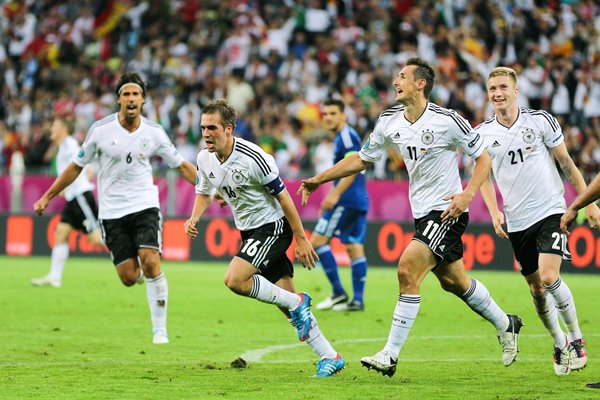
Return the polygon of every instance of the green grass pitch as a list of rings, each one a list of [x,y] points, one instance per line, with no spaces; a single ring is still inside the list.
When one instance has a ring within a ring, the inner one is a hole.
[[[397,374],[391,379],[360,367],[360,358],[380,350],[385,343],[397,297],[395,268],[369,268],[366,295],[366,312],[359,313],[315,312],[322,330],[347,361],[346,369],[331,379],[314,379],[316,357],[308,346],[297,341],[295,332],[275,307],[234,295],[221,283],[226,265],[222,263],[162,263],[169,282],[169,335],[172,343],[164,346],[152,346],[149,315],[144,286],[126,288],[120,284],[109,259],[71,258],[67,263],[62,289],[32,287],[28,279],[46,274],[50,258],[0,257],[0,399],[302,399],[511,399],[600,399],[600,390],[584,387],[587,382],[600,380],[599,356],[600,328],[597,293],[600,286],[600,275],[565,275],[564,279],[574,293],[581,327],[587,340],[590,359],[586,369],[564,377],[555,377],[552,366],[552,343],[536,315],[524,280],[515,272],[472,272],[473,276],[482,281],[505,311],[519,314],[525,323],[520,340],[520,352],[516,363],[507,368],[503,366],[494,328],[475,314],[459,299],[442,291],[431,273],[423,283],[420,313],[400,356]],[[296,289],[310,292],[315,303],[327,295],[329,288],[322,270],[308,271],[296,268]],[[247,361],[247,369],[233,369],[230,362],[241,356]],[[350,270],[342,269],[341,276],[350,290]]]

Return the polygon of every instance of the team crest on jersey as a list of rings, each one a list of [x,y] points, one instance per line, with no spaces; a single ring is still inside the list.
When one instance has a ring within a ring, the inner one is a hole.
[[[80,158],[83,158],[85,154],[83,147],[82,149],[81,147],[78,153],[78,157]]]
[[[533,129],[527,127],[523,133],[523,141],[526,143],[530,144],[534,142],[536,135]]]
[[[425,129],[422,134],[421,138],[422,142],[426,145],[430,145],[434,142],[434,138],[433,131],[429,129]]]
[[[234,169],[231,173],[232,173],[232,179],[235,184],[239,185],[247,181],[248,180],[247,176],[244,175],[241,170]]]
[[[147,150],[149,148],[150,144],[150,143],[149,139],[145,138],[141,138],[140,141],[139,147],[143,150]]]

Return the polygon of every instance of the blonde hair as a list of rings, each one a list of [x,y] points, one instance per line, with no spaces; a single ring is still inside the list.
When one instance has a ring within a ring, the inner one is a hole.
[[[517,76],[516,72],[512,68],[500,66],[495,68],[490,72],[488,76],[488,80],[491,78],[499,76],[507,76],[512,80],[516,87],[517,83]]]

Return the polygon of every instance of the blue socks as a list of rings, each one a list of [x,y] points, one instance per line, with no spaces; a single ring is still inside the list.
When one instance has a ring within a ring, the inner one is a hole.
[[[352,268],[352,278],[353,288],[354,292],[353,301],[363,304],[364,302],[363,298],[367,272],[367,268],[366,257],[363,256],[352,260],[351,264]]]
[[[319,257],[324,271],[326,275],[332,286],[334,295],[341,295],[346,293],[339,277],[338,271],[338,267],[332,252],[329,244],[325,244],[316,248],[315,250]]]

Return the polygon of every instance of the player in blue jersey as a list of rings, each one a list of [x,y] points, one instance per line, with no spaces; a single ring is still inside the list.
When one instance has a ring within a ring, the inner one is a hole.
[[[363,172],[334,181],[334,186],[327,194],[320,207],[320,218],[312,234],[311,241],[320,259],[323,268],[332,286],[332,295],[316,305],[317,310],[332,309],[336,311],[364,311],[364,290],[367,272],[367,265],[363,245],[365,237],[367,213],[369,205],[365,176]],[[334,164],[348,156],[357,153],[362,147],[361,139],[354,129],[346,124],[345,106],[341,100],[329,99],[323,103],[323,122],[327,130],[334,136]],[[330,242],[333,237],[337,237],[345,244],[351,263],[352,269],[353,297],[350,302],[339,276],[337,263],[331,251]]]

